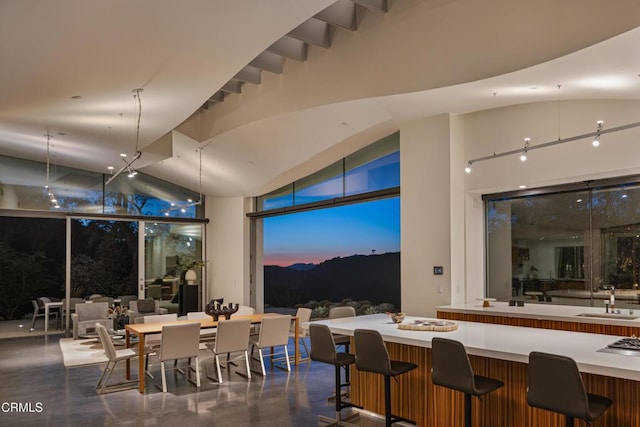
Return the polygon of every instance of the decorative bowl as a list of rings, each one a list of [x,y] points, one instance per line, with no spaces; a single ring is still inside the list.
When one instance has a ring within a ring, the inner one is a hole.
[[[401,312],[397,313],[390,313],[389,315],[391,319],[394,323],[402,323],[405,318],[405,314]]]

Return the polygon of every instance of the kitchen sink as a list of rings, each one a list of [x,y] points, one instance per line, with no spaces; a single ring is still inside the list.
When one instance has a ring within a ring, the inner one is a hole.
[[[631,320],[638,319],[639,316],[627,314],[603,313],[581,313],[576,316],[584,317],[599,318],[612,319],[616,319]]]

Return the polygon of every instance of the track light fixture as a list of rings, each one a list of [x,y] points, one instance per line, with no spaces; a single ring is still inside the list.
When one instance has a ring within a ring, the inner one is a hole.
[[[524,162],[527,160],[527,154],[530,144],[530,138],[526,137],[528,138],[524,138],[524,149],[520,157],[520,159],[523,163]]]
[[[609,133],[613,133],[640,127],[640,122],[631,123],[612,128],[604,129],[604,123],[601,119],[596,122],[596,130],[597,131],[561,139],[562,138],[533,146],[528,143],[529,138],[525,138],[525,150],[518,149],[507,151],[473,159],[467,161],[467,166],[464,171],[470,170],[470,166],[474,163],[512,155],[519,154],[522,161],[526,161],[526,158],[529,151],[545,148],[561,144],[590,138],[594,138],[592,144],[595,146],[599,146],[600,136]]]
[[[598,120],[596,123],[597,127],[596,128],[596,137],[595,135],[593,142],[592,140],[592,145],[597,148],[600,144],[600,138],[603,127],[603,120]]]
[[[465,166],[465,173],[469,174],[469,172],[470,174],[472,170],[471,167],[472,163],[469,161],[467,164],[466,168]]]
[[[142,107],[140,94],[143,90],[142,88],[138,88],[131,91],[135,94],[133,96],[137,99],[138,107],[138,113],[136,129],[135,153],[131,161],[127,162],[126,157],[128,156],[124,153],[121,153],[120,155],[125,165],[115,173],[110,176],[105,185],[109,184],[119,175],[126,170],[128,178],[132,178],[137,175],[137,171],[132,167],[133,163],[139,159],[142,154],[139,150],[138,146],[139,142],[140,124],[142,111]]]

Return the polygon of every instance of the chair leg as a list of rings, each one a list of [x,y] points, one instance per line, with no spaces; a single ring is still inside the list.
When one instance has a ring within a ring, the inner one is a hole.
[[[222,380],[221,368],[220,365],[219,356],[220,355],[216,354],[215,357],[216,370],[218,378],[218,382],[220,385],[223,381]]]
[[[392,422],[391,401],[391,390],[390,381],[391,377],[387,375],[384,376],[385,396],[385,427],[391,427]]]
[[[201,386],[200,377],[200,368],[198,356],[195,356],[194,358],[196,366],[195,368],[196,376],[196,386],[199,387]]]
[[[264,362],[264,360],[262,348],[259,348],[259,355],[261,366],[262,375],[265,376],[266,376],[266,372]]]
[[[161,361],[161,373],[162,385],[162,389],[163,393],[166,393],[167,392],[166,381],[166,377],[164,361]]]
[[[335,382],[336,396],[335,403],[336,413],[338,413],[339,414],[342,408],[341,391],[341,381],[340,368],[337,364],[335,367]]]
[[[31,331],[35,330],[35,325],[37,318],[38,314],[36,310],[33,315],[32,322],[32,324]]]
[[[251,379],[251,373],[250,369],[248,352],[245,350],[244,352],[246,368],[247,376],[247,378]]]
[[[95,387],[96,389],[100,388],[104,389],[102,385],[106,375],[109,372],[111,364],[111,361],[108,361],[102,373],[97,382]]]
[[[471,427],[472,417],[471,419],[472,409],[472,395],[465,392],[464,396],[464,400],[465,420],[465,427]]]
[[[289,358],[287,345],[284,345],[284,350],[287,367],[287,371],[289,372],[291,371],[290,362]]]

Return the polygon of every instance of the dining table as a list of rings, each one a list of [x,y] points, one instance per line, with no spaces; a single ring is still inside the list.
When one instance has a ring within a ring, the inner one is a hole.
[[[131,324],[125,325],[125,344],[126,348],[130,348],[133,343],[130,336],[134,335],[137,336],[138,356],[139,365],[138,370],[138,389],[140,393],[144,393],[145,383],[145,368],[144,355],[145,335],[161,333],[163,326],[174,325],[184,323],[200,322],[201,329],[216,328],[219,321],[211,319],[183,320],[179,320],[166,322],[144,323]],[[299,345],[299,319],[295,316],[291,316],[291,320],[294,324],[294,364],[297,366],[300,360]],[[260,324],[265,317],[277,316],[280,314],[272,313],[259,313],[257,314],[242,316],[234,316],[233,319],[250,318],[252,324]],[[130,360],[126,359],[126,378],[130,380]]]

